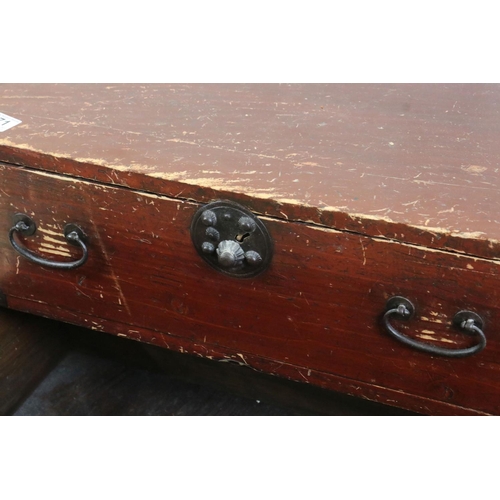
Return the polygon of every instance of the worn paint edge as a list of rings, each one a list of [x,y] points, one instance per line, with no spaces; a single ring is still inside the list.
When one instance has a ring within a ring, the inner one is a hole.
[[[482,255],[472,252],[466,252],[456,247],[433,245],[434,239],[448,238],[454,240],[479,244],[483,248],[490,248],[483,253],[489,254],[493,248],[500,248],[500,240],[491,238],[487,239],[485,233],[473,232],[463,232],[437,227],[430,227],[395,221],[385,216],[378,216],[370,214],[354,213],[345,212],[346,207],[326,206],[320,208],[306,203],[297,204],[297,200],[277,197],[263,193],[256,193],[252,196],[257,200],[279,205],[286,204],[296,208],[314,210],[318,215],[318,220],[290,218],[283,212],[276,209],[276,215],[265,214],[276,220],[285,220],[289,222],[302,222],[317,227],[324,227],[371,238],[393,241],[403,244],[411,244],[427,248],[435,248],[445,252],[461,254],[493,261],[500,258],[495,255]],[[207,202],[189,197],[181,197],[182,191],[176,195],[163,193],[159,194],[144,189],[129,186],[126,181],[116,176],[117,170],[128,174],[152,180],[159,178],[149,174],[140,172],[123,165],[115,165],[100,159],[86,158],[73,158],[32,149],[26,144],[15,144],[8,140],[1,140],[0,145],[0,155],[2,151],[2,144],[22,157],[27,153],[34,153],[56,164],[61,160],[86,167],[102,166],[115,175],[115,179],[106,173],[107,180],[97,180],[75,174],[54,170],[54,165],[48,170],[42,170],[38,167],[27,166],[22,159],[22,163],[12,163],[12,159],[0,160],[6,162],[6,166],[16,166],[30,171],[55,175],[61,178],[81,179],[96,184],[131,190],[135,192],[153,197],[162,196],[171,199],[202,204]],[[372,234],[366,231],[359,231],[346,227],[336,227],[319,222],[324,215],[347,219],[363,224],[369,225],[375,222],[383,222],[389,226],[404,226],[409,233],[418,232],[425,236],[430,237],[431,241],[424,244],[398,239],[396,231],[393,238],[386,234]],[[218,199],[228,196],[247,196],[247,186],[241,186],[241,192],[236,191],[225,194]],[[175,179],[178,172],[170,174],[174,177],[165,180],[197,188],[197,184],[190,184],[184,180]],[[212,191],[218,191],[212,186],[203,187]],[[258,214],[263,212],[253,210]]]
[[[263,215],[256,212],[263,221],[271,221],[286,224],[292,223],[303,224],[312,229],[333,234],[349,234],[376,241],[400,245],[407,248],[413,248],[422,251],[451,255],[473,260],[474,262],[479,261],[500,265],[500,259],[490,258],[485,257],[463,252],[452,248],[434,248],[414,243],[405,242],[382,235],[371,235],[347,229],[332,228],[312,221],[307,221],[291,219],[283,219],[276,216]],[[88,186],[106,191],[107,190],[119,189],[128,191],[137,195],[153,199],[177,202],[181,201],[197,207],[204,204],[191,199],[185,199],[162,194],[157,194],[120,185],[110,185],[101,181],[94,181],[79,177],[75,177],[68,174],[54,173],[26,167],[14,167],[8,164],[0,165],[0,170],[8,168],[19,168],[31,174],[67,182],[82,184]]]

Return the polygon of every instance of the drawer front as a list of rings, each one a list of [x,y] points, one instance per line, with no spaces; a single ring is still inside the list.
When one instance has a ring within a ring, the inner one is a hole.
[[[496,262],[305,224],[261,216],[274,242],[274,257],[268,270],[254,278],[233,278],[214,270],[197,254],[190,237],[190,223],[200,204],[26,169],[0,164],[0,214],[3,229],[0,238],[0,290],[8,306],[156,345],[214,359],[237,362],[259,370],[426,413],[500,413],[500,366],[498,359],[497,326],[500,322],[497,289],[499,266]],[[473,345],[472,338],[449,327],[455,312],[466,309],[481,315],[488,343],[484,350],[469,357],[455,359],[423,353],[400,343],[389,335],[381,322],[387,299],[394,295],[405,296],[415,304],[416,314],[410,321],[390,320],[396,329],[417,340],[452,349]],[[79,260],[82,249],[68,245],[62,233],[66,223],[78,224],[88,236],[88,262],[75,269],[51,269],[29,261],[12,248],[8,235],[15,213],[25,213],[37,223],[37,232],[28,238],[14,236],[18,242],[36,255],[56,261]]]

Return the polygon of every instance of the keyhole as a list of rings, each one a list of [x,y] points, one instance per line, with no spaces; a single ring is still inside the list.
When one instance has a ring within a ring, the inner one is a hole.
[[[248,237],[250,236],[250,233],[246,233],[242,234],[239,234],[235,236],[235,239],[239,242],[241,243],[242,242]]]

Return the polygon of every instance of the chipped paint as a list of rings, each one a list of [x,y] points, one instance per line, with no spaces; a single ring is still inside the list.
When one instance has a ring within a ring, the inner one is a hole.
[[[486,262],[491,264],[500,265],[500,260],[491,259],[470,255],[447,248],[448,249],[431,248],[426,246],[408,243],[390,239],[383,236],[373,236],[361,235],[352,231],[340,230],[315,224],[311,224],[307,227],[312,230],[338,235],[355,234],[359,237],[364,238],[368,241],[372,240],[379,241],[389,244],[397,245],[403,248],[416,249],[425,252],[429,252],[444,255],[452,255],[460,259],[460,260],[465,259],[475,262]],[[272,221],[275,223],[279,223],[286,224],[286,221],[266,216],[260,216],[261,219],[265,221]],[[449,268],[449,269],[466,270],[458,267]]]
[[[432,317],[434,318],[430,318],[423,316],[421,316],[420,319],[421,321],[425,321],[433,323],[442,324],[443,322],[443,321],[439,319]],[[433,313],[436,315],[439,313]],[[433,314],[432,312],[431,314]]]
[[[488,170],[488,168],[483,166],[475,165],[470,165],[466,166],[462,166],[461,169],[466,172],[474,174],[480,174]]]
[[[242,355],[244,354],[239,353],[235,354],[240,357],[243,361],[244,364],[247,365],[248,365],[248,364],[244,356]]]
[[[455,344],[457,343],[452,340],[448,339],[444,337],[437,337],[433,335],[420,334],[415,336],[421,339],[426,340],[439,341],[445,343],[451,344]]]
[[[364,245],[363,244],[362,238],[360,237],[359,239],[362,251],[363,259],[363,266],[367,265],[366,264],[366,250]]]
[[[63,247],[57,247],[53,245],[46,243],[41,243],[40,245],[40,249],[45,253],[54,255],[59,256],[67,257],[71,257],[71,253],[66,249]]]

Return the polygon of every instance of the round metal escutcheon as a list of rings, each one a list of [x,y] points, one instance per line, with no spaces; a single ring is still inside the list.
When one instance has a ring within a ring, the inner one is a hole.
[[[22,222],[26,225],[27,229],[20,230],[19,232],[23,237],[32,236],[36,232],[37,228],[36,223],[30,217],[22,213],[18,213],[13,216],[13,221],[14,227],[18,222]]]
[[[415,307],[411,301],[404,297],[400,296],[393,296],[387,301],[386,306],[386,311],[396,309],[400,306],[404,306],[409,314],[406,316],[399,316],[400,318],[405,319],[410,319],[414,315],[415,311]]]
[[[75,246],[78,246],[78,243],[74,240],[70,238],[68,238],[68,235],[72,233],[76,233],[77,234],[79,239],[85,242],[87,241],[87,237],[86,235],[81,228],[77,225],[72,223],[67,223],[63,229],[63,233],[65,237],[68,242],[69,243]]]
[[[473,320],[474,323],[478,328],[483,329],[484,325],[483,319],[476,313],[471,311],[463,310],[456,313],[452,321],[453,325],[458,328],[461,329],[467,333],[474,333],[467,330],[463,330],[463,324],[468,320]]]
[[[273,242],[267,229],[261,220],[243,206],[231,201],[218,200],[201,207],[196,213],[191,223],[191,235],[194,246],[201,257],[213,268],[229,276],[244,278],[253,277],[263,272],[271,263],[273,252]]]

